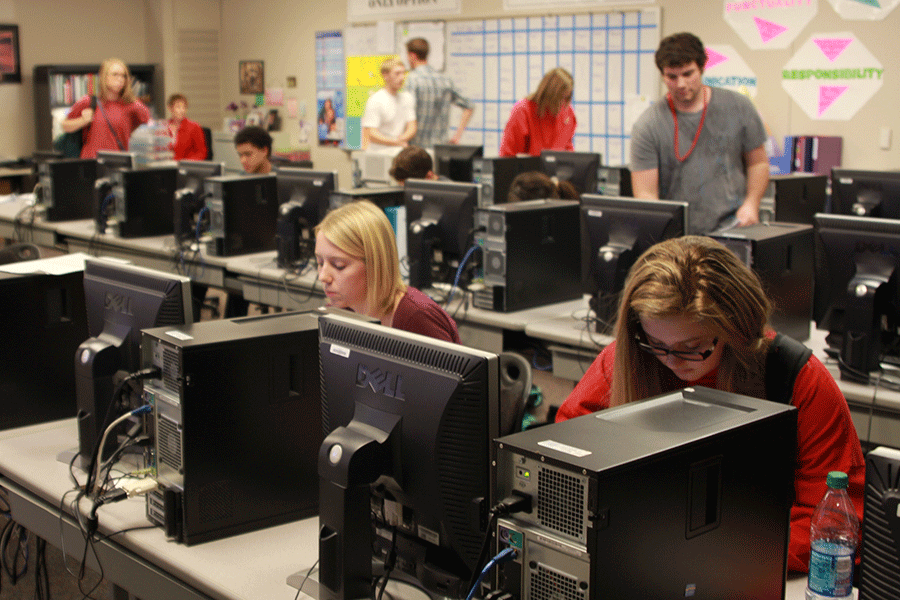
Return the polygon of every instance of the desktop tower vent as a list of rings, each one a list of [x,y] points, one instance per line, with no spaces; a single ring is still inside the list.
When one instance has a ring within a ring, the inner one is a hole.
[[[446,352],[435,349],[424,349],[415,344],[387,338],[377,338],[376,348],[372,346],[372,334],[362,331],[353,330],[338,327],[323,322],[321,326],[321,337],[337,344],[345,343],[354,346],[373,347],[376,352],[382,352],[389,355],[401,357],[414,363],[452,372],[459,372],[464,365],[466,359],[455,355],[451,352]]]
[[[530,576],[529,581],[530,589],[529,600],[586,600],[586,590],[580,588],[577,579],[550,569],[539,563],[535,568],[530,568]]]
[[[183,465],[182,460],[183,455],[182,448],[182,431],[178,424],[161,414],[157,421],[157,431],[158,461],[169,466],[176,472],[182,472]]]
[[[169,391],[177,395],[180,394],[179,375],[181,372],[181,365],[180,354],[172,348],[166,346],[163,349],[163,355],[162,378],[163,386]]]
[[[866,456],[865,517],[863,525],[859,590],[859,600],[891,600],[900,597],[900,450],[880,446]]]
[[[538,472],[538,518],[541,525],[562,534],[583,542],[585,538],[585,525],[587,521],[585,513],[586,499],[586,481],[566,473],[546,467],[541,467]]]

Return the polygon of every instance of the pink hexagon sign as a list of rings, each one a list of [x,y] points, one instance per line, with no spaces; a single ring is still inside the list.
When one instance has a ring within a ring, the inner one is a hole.
[[[707,61],[703,75],[704,84],[714,87],[726,88],[746,95],[753,98],[757,95],[757,76],[732,46],[728,45],[706,45]]]
[[[817,34],[810,37],[782,69],[782,86],[810,118],[824,120],[849,120],[879,90],[883,83],[884,70],[881,64],[853,34],[848,32]]]
[[[723,12],[726,21],[751,49],[772,49],[788,47],[817,13],[819,0],[725,0]]]

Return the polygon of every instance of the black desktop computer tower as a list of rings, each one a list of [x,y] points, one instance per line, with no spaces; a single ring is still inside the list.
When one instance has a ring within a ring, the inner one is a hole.
[[[757,273],[767,294],[773,305],[771,323],[774,329],[799,341],[809,339],[813,300],[814,260],[814,241],[812,225],[772,222],[736,228],[710,235],[735,252],[742,261]]]
[[[579,203],[575,201],[551,200],[532,200],[491,206],[480,211],[479,222],[485,223],[486,229],[480,240],[484,257],[484,288],[474,295],[474,306],[485,309],[504,312],[520,310],[582,297],[581,282]]]
[[[97,174],[97,161],[93,159],[73,159],[50,160],[40,163],[38,169],[38,178],[42,198],[41,202],[46,208],[46,220],[51,222],[87,219],[93,218],[95,192],[94,187]]]
[[[826,211],[828,176],[809,173],[793,173],[795,174],[777,175],[771,176],[767,190],[762,201],[764,207],[771,203],[775,222],[780,222],[806,224],[813,225],[813,215]]]
[[[482,207],[506,203],[511,185],[516,176],[521,173],[533,171],[542,171],[541,160],[539,156],[516,156],[508,157],[474,158],[473,163],[473,182],[482,184]]]
[[[213,238],[209,253],[218,256],[230,256],[268,251],[276,249],[276,225],[279,207],[275,174],[264,175],[239,175],[212,177],[205,179],[206,204],[210,217],[210,232]]]
[[[173,199],[175,194],[178,171],[176,167],[131,169],[115,171],[111,176],[113,188],[117,234],[123,238],[149,237],[172,234],[174,229]]]
[[[900,597],[900,450],[882,446],[870,451],[866,456],[866,478],[864,508],[865,518],[862,525],[861,557],[859,579],[859,600],[893,600]]]
[[[83,270],[61,275],[0,273],[0,319],[4,336],[0,351],[0,430],[74,417],[77,411],[74,358],[79,345],[89,336],[83,284]]]
[[[152,421],[156,440],[147,464],[155,470],[159,488],[147,496],[147,519],[164,528],[167,536],[188,545],[217,539],[314,515],[318,507],[317,455],[323,439],[318,351],[318,319],[315,313],[282,313],[268,316],[201,322],[191,326],[154,328],[143,331],[142,348],[143,365],[161,368],[161,377],[144,382],[145,400],[153,406]]]
[[[624,197],[633,197],[631,177],[629,168],[625,166],[601,166],[598,170],[598,186],[597,193],[602,195]]]
[[[791,406],[705,388],[691,388],[496,439],[498,457],[496,470],[497,498],[525,498],[525,510],[497,519],[497,549],[514,548],[519,555],[499,568],[495,588],[521,600],[599,600],[605,598],[784,599],[796,441],[796,409]]]

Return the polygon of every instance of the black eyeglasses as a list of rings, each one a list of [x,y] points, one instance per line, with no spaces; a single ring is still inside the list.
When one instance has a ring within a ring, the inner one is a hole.
[[[673,350],[649,344],[639,334],[634,337],[640,349],[658,357],[663,357],[667,355],[671,355],[685,361],[698,362],[705,361],[714,351],[718,342],[718,337],[713,339],[710,347],[706,350],[701,352]]]

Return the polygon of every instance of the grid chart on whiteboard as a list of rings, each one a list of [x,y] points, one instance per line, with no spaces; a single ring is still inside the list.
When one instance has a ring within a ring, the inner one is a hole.
[[[654,62],[654,54],[659,42],[659,9],[641,11],[452,22],[447,22],[447,71],[463,94],[472,100],[477,108],[460,143],[484,145],[485,156],[497,155],[505,124],[514,103],[533,92],[546,71],[559,65],[573,74],[574,88],[572,104],[578,123],[573,143],[577,151],[601,152],[605,165],[626,164],[630,130],[640,98],[656,98],[659,87],[659,74]],[[459,120],[451,117],[451,126]]]

